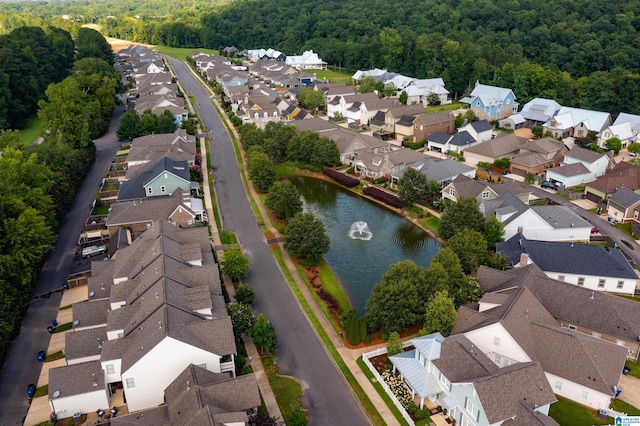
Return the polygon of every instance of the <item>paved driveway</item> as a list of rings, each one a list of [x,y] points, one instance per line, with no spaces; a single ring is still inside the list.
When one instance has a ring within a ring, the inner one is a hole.
[[[618,398],[636,407],[640,407],[640,379],[629,375],[622,375],[620,381],[619,387],[623,390]]]

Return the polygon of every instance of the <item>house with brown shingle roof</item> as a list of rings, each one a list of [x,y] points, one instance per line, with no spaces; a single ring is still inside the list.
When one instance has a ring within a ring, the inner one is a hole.
[[[511,182],[507,182],[491,183],[471,178],[464,175],[459,175],[443,188],[442,193],[442,197],[457,202],[459,198],[475,198],[479,206],[485,200],[497,198],[502,193],[509,191],[525,204],[529,203],[531,196],[531,189],[530,185],[515,181]]]
[[[96,360],[72,365],[49,369],[49,389],[48,398],[51,412],[56,414],[57,419],[70,418],[76,413],[85,413],[94,412],[100,408],[105,409],[109,407],[109,393],[100,361]]]
[[[637,357],[638,314],[633,311],[635,302],[607,294],[569,285],[549,278],[534,263],[530,265],[505,272],[483,267],[478,271],[479,284],[485,293],[478,303],[466,305],[459,308],[459,317],[453,332],[462,333],[481,351],[497,364],[505,366],[521,362],[540,362],[551,387],[556,394],[595,409],[606,409],[617,391],[623,366],[628,355],[635,351]],[[621,334],[628,336],[617,344]]]
[[[74,304],[75,335],[69,337],[74,362],[83,358],[98,359],[99,374],[108,387],[121,383],[130,412],[154,407],[164,402],[163,390],[190,364],[196,364],[212,372],[235,374],[234,359],[236,349],[231,322],[225,308],[218,268],[211,252],[207,228],[182,229],[165,221],[155,223],[129,246],[117,252],[110,260],[100,262],[109,266],[95,265],[89,290],[89,302]],[[97,398],[86,412],[109,406]],[[88,362],[80,362],[63,368],[73,368]],[[87,348],[78,347],[85,341],[89,342]],[[94,338],[104,340],[91,343]]]
[[[530,140],[520,145],[518,153],[511,157],[511,162],[510,171],[515,174],[523,176],[529,173],[536,175],[543,175],[546,169],[559,166],[563,159],[567,149],[563,142],[558,141],[552,138],[547,137],[536,140]]]
[[[519,152],[520,148],[528,139],[519,137],[512,133],[474,145],[464,150],[465,157],[465,161],[471,164],[476,164],[483,162],[492,164],[495,160],[506,157],[510,158],[514,156]]]
[[[454,132],[455,114],[450,111],[441,111],[439,112],[431,113],[427,114],[425,113],[415,116],[413,123],[413,131],[412,142],[415,142],[425,140],[432,134],[436,132],[450,134]]]
[[[425,154],[410,149],[402,148],[398,149],[392,145],[375,149],[362,149],[354,151],[354,158],[352,162],[356,172],[362,175],[373,179],[393,174],[405,169],[409,165],[425,158]]]
[[[599,203],[604,200],[605,202],[610,195],[622,188],[630,189],[635,192],[640,192],[640,167],[626,162],[620,162],[612,169],[592,182],[587,183],[585,187],[585,192],[586,198],[596,203]]]
[[[497,424],[530,426],[558,424],[547,416],[551,405],[556,399],[539,362],[527,362],[515,363],[505,366],[497,364],[479,349],[472,341],[462,334],[454,335],[445,339],[439,332],[410,340],[415,349],[389,357],[395,371],[399,373],[410,390],[412,396],[419,396],[421,408],[425,399],[435,400],[442,407],[448,410],[447,414],[458,424],[490,425]]]

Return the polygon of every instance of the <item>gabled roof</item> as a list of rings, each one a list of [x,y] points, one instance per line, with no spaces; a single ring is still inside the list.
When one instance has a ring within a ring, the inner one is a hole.
[[[572,210],[565,206],[559,205],[535,205],[530,208],[540,217],[544,220],[554,229],[581,228],[586,228],[591,229],[592,225]]]
[[[527,140],[524,138],[519,137],[512,133],[507,135],[497,137],[465,149],[465,153],[473,153],[495,159],[512,155],[518,152],[520,148]]]
[[[493,129],[493,127],[489,122],[489,121],[485,119],[483,120],[475,121],[470,123],[470,126],[478,133],[489,131]]]
[[[53,400],[57,398],[64,398],[99,391],[106,392],[105,387],[105,376],[100,361],[96,360],[49,369],[49,400]],[[54,392],[59,392],[55,398],[54,397]]]
[[[611,277],[627,279],[639,279],[620,249],[607,247],[591,244],[529,240],[522,234],[516,234],[507,241],[496,244],[496,250],[507,257],[507,262],[512,265],[517,264],[522,253],[527,253],[531,261],[540,267],[542,271],[564,274],[571,274],[604,277]]]
[[[628,188],[621,188],[609,196],[608,200],[624,208],[628,208],[633,206],[640,202],[640,194],[638,194]]]
[[[306,130],[310,130],[316,132],[320,132],[334,129],[338,128],[338,126],[330,122],[316,117],[311,119],[299,121],[295,121],[290,124],[294,125],[299,131]]]
[[[474,168],[458,161],[450,159],[439,159],[427,157],[407,165],[419,171],[426,176],[428,181],[436,181],[442,183],[453,179],[458,176],[475,170]],[[404,175],[406,168],[397,173],[393,173],[393,176],[400,178]]]
[[[451,138],[449,142],[450,145],[461,147],[465,147],[468,145],[476,143],[476,141],[474,137],[466,131],[459,131],[454,134]]]
[[[428,137],[428,141],[431,142],[444,145],[445,144],[453,137],[451,135],[440,132],[434,132]]]
[[[170,158],[165,156],[150,167],[145,167],[140,170],[137,175],[126,181],[121,184],[118,195],[118,200],[129,200],[142,198],[146,198],[145,186],[165,172],[170,174],[182,181],[185,186],[182,190],[189,190],[190,186],[190,175],[188,163],[185,161],[175,161]]]
[[[554,168],[549,170],[558,175],[566,177],[570,177],[577,176],[586,175],[590,174],[590,170],[581,162],[570,164],[565,164]]]
[[[611,118],[609,113],[583,109],[562,106],[556,116],[551,119],[556,120],[557,124],[556,128],[563,129],[572,128],[582,123],[588,130],[599,132],[607,125],[611,123]],[[543,126],[550,127],[549,121]]]
[[[551,117],[555,115],[560,109],[561,105],[554,100],[542,98],[535,98],[524,105],[520,113],[526,119],[534,121],[545,122]]]
[[[511,89],[492,86],[480,84],[476,84],[475,88],[471,93],[472,98],[476,97],[480,98],[485,106],[501,105],[505,99],[509,94],[513,94]],[[513,97],[515,101],[515,94]]]
[[[494,199],[483,200],[479,206],[480,210],[487,218],[495,214],[501,222],[505,224],[509,223],[531,208],[525,204],[512,193],[507,190]]]
[[[450,111],[440,111],[433,113],[428,113],[421,114],[415,117],[416,122],[425,126],[446,122],[453,121],[455,118],[454,114]]]
[[[455,188],[456,194],[461,197],[468,198],[476,198],[480,194],[486,189],[488,188],[488,184],[485,182],[467,177],[467,176],[460,174],[452,181],[452,184]]]
[[[608,158],[608,153],[600,153],[590,150],[575,145],[572,149],[564,154],[565,158],[573,158],[580,161],[587,163],[594,163],[604,157]]]
[[[640,167],[634,165],[626,162],[620,162],[612,169],[603,175],[598,177],[595,181],[587,184],[587,186],[595,189],[601,191],[606,194],[611,194],[622,188],[628,188],[634,190],[640,189]]]

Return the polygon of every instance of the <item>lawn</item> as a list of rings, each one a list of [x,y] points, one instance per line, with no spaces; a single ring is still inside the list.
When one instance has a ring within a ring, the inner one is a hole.
[[[599,420],[596,411],[561,397],[557,395],[558,401],[552,404],[549,411],[549,415],[554,419],[562,426],[589,425],[607,425],[611,423],[607,421]]]
[[[424,220],[419,221],[423,226],[437,234],[439,228],[440,220],[441,219],[436,216],[431,216]]]
[[[301,409],[302,397],[302,390],[300,384],[294,379],[278,375],[278,366],[274,364],[274,360],[273,356],[261,357],[261,361],[264,367],[270,385],[273,391],[282,415],[286,418],[287,414],[297,409]]]
[[[236,236],[233,232],[229,231],[221,231],[220,230],[219,235],[221,242],[221,244],[237,244],[237,240]]]
[[[347,72],[346,71],[342,72],[329,70],[309,69],[304,72],[316,75],[317,79],[326,80],[333,82],[343,82],[347,84],[351,83],[353,73]]]
[[[47,355],[45,359],[45,362],[49,362],[64,358],[65,356],[64,351],[61,350],[52,354]]]
[[[280,178],[286,176],[297,174],[299,169],[295,166],[290,164],[288,164],[279,163],[275,165],[275,169],[277,178]]]
[[[102,206],[95,209],[95,215],[108,215],[109,213],[109,206]]]
[[[42,397],[43,396],[48,395],[48,384],[37,388],[34,395],[34,398]]]
[[[630,416],[640,416],[640,410],[634,406],[619,399],[614,399],[612,403],[612,409],[619,412],[625,413]]]
[[[72,324],[73,323],[69,322],[60,325],[54,328],[54,333],[64,332],[72,329]]]
[[[19,135],[21,142],[23,146],[27,146],[33,144],[37,139],[39,137],[42,130],[43,122],[39,117],[35,116],[28,120],[24,128],[19,131]]]
[[[625,223],[618,223],[620,224],[615,224],[614,226],[626,234],[631,237],[633,237],[632,233],[631,232],[631,224]]]
[[[630,368],[630,370],[629,375],[638,378],[640,378],[640,361],[636,362],[635,362],[628,360],[624,363],[626,367]],[[628,298],[630,297],[625,297]]]
[[[174,58],[183,61],[187,57],[191,57],[193,51],[198,50],[204,53],[212,54],[216,55],[220,54],[218,50],[208,49],[184,48],[177,48],[165,46],[161,46],[151,46],[155,49],[160,53]]]
[[[460,109],[463,105],[459,103],[453,103],[451,104],[435,106],[430,106],[426,108],[426,113],[431,113],[443,111],[454,110]]]

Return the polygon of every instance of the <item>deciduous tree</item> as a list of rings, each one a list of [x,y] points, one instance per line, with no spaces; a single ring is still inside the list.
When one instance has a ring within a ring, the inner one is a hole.
[[[249,156],[249,162],[248,166],[249,176],[260,193],[266,193],[273,184],[275,182],[276,174],[273,164],[267,155],[262,152],[251,152]]]
[[[266,206],[270,208],[278,219],[285,220],[292,217],[297,213],[302,212],[302,203],[298,189],[288,179],[282,179],[274,183],[270,189],[265,201]]]
[[[277,341],[276,333],[271,324],[261,312],[256,319],[255,323],[251,330],[251,336],[256,347],[263,351],[266,351],[270,353],[274,353],[275,348]]]
[[[451,332],[456,323],[457,315],[456,309],[453,300],[446,291],[436,292],[427,304],[424,320],[424,327],[419,331],[422,336],[437,332],[447,337]]]
[[[479,232],[483,232],[485,224],[485,219],[478,207],[475,199],[471,198],[460,197],[456,203],[450,203],[443,213],[439,226],[438,232],[443,239],[447,240],[464,228],[468,228]]]
[[[427,198],[428,184],[427,177],[419,171],[411,167],[407,167],[405,170],[403,175],[400,179],[398,184],[399,188],[399,199],[407,205],[412,206],[418,202],[423,201]]]
[[[227,312],[231,318],[234,334],[239,337],[248,332],[252,329],[256,322],[256,320],[254,312],[250,305],[239,303],[231,303],[227,305]]]
[[[386,345],[387,352],[387,356],[392,356],[401,353],[403,350],[403,344],[400,339],[400,335],[396,332],[392,332],[389,334],[389,338]]]
[[[323,254],[329,250],[330,241],[326,233],[324,224],[311,213],[298,213],[288,222],[285,228],[284,248],[293,255],[299,256],[312,263],[318,262],[321,258]]]
[[[456,234],[447,241],[447,245],[458,257],[463,270],[467,274],[471,274],[475,272],[480,265],[484,263],[487,255],[487,245],[486,241],[481,233],[477,231],[465,228]]]
[[[222,272],[234,281],[236,281],[240,278],[247,275],[251,266],[249,260],[245,257],[240,248],[232,248],[225,251],[223,259],[221,262],[221,268]]]

